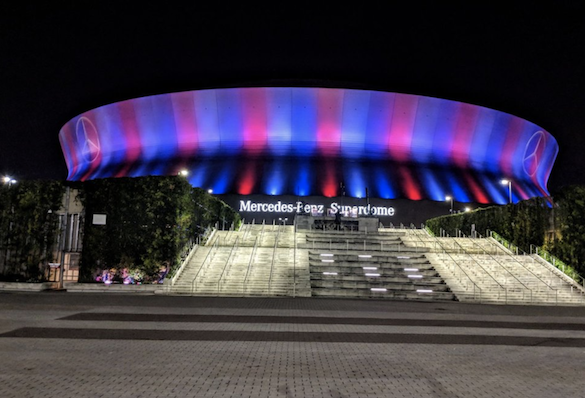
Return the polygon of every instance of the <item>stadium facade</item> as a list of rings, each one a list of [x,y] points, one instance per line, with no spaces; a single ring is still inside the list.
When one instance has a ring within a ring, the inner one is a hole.
[[[444,202],[447,195],[459,202],[504,204],[508,202],[508,188],[499,183],[503,179],[513,180],[512,201],[548,195],[547,182],[558,151],[557,141],[547,131],[531,122],[504,112],[460,102],[416,95],[377,91],[333,88],[285,87],[247,87],[188,91],[137,98],[102,106],[74,117],[61,128],[59,138],[69,171],[68,180],[83,180],[112,177],[175,174],[186,168],[191,185],[213,190],[217,194],[305,197],[309,196],[419,200]]]

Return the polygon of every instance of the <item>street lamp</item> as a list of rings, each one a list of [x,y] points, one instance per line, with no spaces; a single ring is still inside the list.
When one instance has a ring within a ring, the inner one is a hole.
[[[280,219],[278,220],[282,222],[282,225],[285,225],[288,220],[288,218],[279,218]]]
[[[213,189],[209,189],[206,191],[210,194],[214,193],[213,192]]]
[[[181,169],[183,170],[180,170],[178,174],[181,176],[185,177],[188,176],[189,172],[189,171],[185,169]]]
[[[508,185],[509,198],[509,202],[511,205],[512,201],[512,181],[507,179],[503,179],[500,181],[502,185]]]
[[[451,196],[446,196],[445,199],[445,201],[450,201],[450,212],[452,215],[453,211],[453,197]]]
[[[16,184],[16,180],[15,179],[11,177],[6,176],[1,180],[5,183],[4,184],[8,185],[8,189],[9,188],[14,184]]]
[[[4,184],[6,184],[10,187],[11,186],[17,182],[16,180],[8,176],[4,176],[3,179]]]

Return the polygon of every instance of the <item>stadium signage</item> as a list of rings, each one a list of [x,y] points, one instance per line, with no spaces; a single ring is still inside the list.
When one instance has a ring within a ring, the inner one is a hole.
[[[372,206],[369,204],[365,206],[351,205],[341,205],[336,202],[331,203],[327,208],[325,204],[310,204],[300,201],[293,203],[283,203],[279,201],[275,203],[270,203],[254,202],[250,200],[240,200],[239,205],[239,212],[283,213],[294,213],[301,214],[306,213],[316,215],[335,215],[338,213],[348,216],[363,216],[367,215],[382,216],[395,216],[395,210],[393,207],[378,206]]]

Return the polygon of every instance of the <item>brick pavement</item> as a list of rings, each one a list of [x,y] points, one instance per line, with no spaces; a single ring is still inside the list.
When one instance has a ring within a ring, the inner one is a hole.
[[[176,297],[75,295],[66,294],[0,294],[0,397],[388,397],[581,397],[585,395],[585,380],[582,376],[582,367],[585,362],[585,313],[579,307],[572,310],[538,307],[472,306],[455,303],[449,304],[307,299],[199,299]]]

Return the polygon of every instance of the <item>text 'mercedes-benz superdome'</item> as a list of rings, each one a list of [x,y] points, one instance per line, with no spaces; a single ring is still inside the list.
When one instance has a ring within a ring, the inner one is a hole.
[[[376,91],[329,88],[276,87],[252,87],[201,90],[155,95],[118,102],[93,109],[73,118],[62,127],[59,138],[69,171],[68,180],[83,180],[112,177],[176,174],[186,168],[190,184],[221,194],[309,195],[396,198],[443,201],[447,195],[461,202],[508,203],[508,188],[499,183],[503,179],[513,180],[513,201],[548,195],[546,186],[558,149],[556,141],[547,131],[531,122],[509,114],[480,106],[455,101],[415,95]]]

